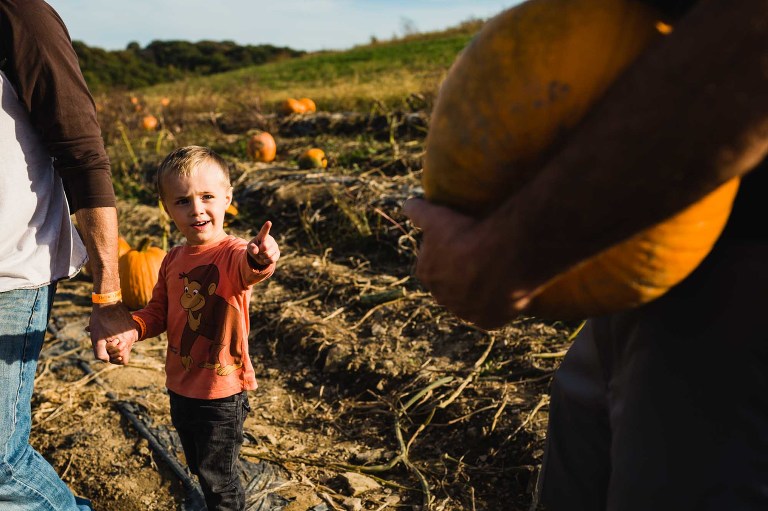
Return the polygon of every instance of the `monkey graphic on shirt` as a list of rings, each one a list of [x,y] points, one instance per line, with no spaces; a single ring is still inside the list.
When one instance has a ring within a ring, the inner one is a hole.
[[[212,264],[195,267],[191,271],[178,275],[184,282],[184,289],[179,302],[187,313],[187,320],[182,334],[180,351],[181,363],[188,372],[194,362],[191,355],[192,347],[200,336],[210,343],[207,360],[199,363],[197,367],[214,370],[221,376],[230,374],[243,366],[241,346],[242,328],[238,310],[215,292],[219,286],[220,278],[218,267]]]

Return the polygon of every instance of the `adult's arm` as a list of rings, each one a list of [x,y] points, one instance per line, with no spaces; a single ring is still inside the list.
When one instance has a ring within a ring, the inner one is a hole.
[[[94,292],[105,293],[120,289],[117,268],[117,217],[109,163],[101,136],[93,100],[80,70],[78,60],[65,25],[55,11],[42,0],[1,0],[0,5],[0,43],[4,60],[1,67],[13,84],[20,101],[24,104],[43,144],[52,156],[55,169],[62,179],[71,211],[76,214],[93,270]],[[90,327],[95,357],[109,361],[105,348],[106,339],[121,339],[127,349],[122,359],[112,361],[126,363],[135,334],[128,310],[120,303],[104,306],[94,306]]]
[[[104,146],[93,100],[80,70],[78,58],[72,46],[66,27],[56,12],[43,0],[1,0],[0,8],[0,43],[5,61],[1,67],[12,83],[19,98],[29,113],[31,122],[39,135],[43,144],[54,159],[54,165],[64,184],[70,208],[73,213],[82,207],[115,207],[115,201],[109,162]]]
[[[83,239],[89,256],[93,282],[93,292],[101,294],[112,292],[120,289],[120,280],[118,268],[118,222],[115,207],[96,207],[94,208],[81,208],[75,213],[78,223],[83,233]],[[131,349],[138,336],[130,313],[122,302],[107,304],[93,304],[89,327],[94,354],[97,359],[118,364],[125,364],[129,362]],[[116,342],[120,348],[119,355],[110,358],[106,349],[106,342]]]
[[[523,311],[533,295],[551,278],[584,259],[670,216],[730,179],[745,174],[768,153],[768,3],[764,0],[702,0],[676,24],[673,33],[648,49],[613,86],[545,166],[533,182],[480,222],[421,200],[407,200],[403,212],[424,231],[416,274],[439,302],[460,316],[487,328],[499,327]]]

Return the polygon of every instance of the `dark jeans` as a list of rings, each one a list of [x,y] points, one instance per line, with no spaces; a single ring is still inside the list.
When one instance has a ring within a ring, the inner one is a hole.
[[[243,426],[245,418],[250,409],[246,391],[225,398],[209,400],[188,398],[169,391],[171,416],[172,422],[180,438],[188,465],[192,473],[198,476],[205,497],[206,505],[209,511],[242,511],[245,507],[245,493],[239,477],[239,454],[243,439]]]
[[[720,245],[690,277],[659,300],[635,310],[590,320],[570,349],[553,382],[548,438],[542,477],[542,501],[550,511],[760,511],[768,509],[768,277],[768,243]]]

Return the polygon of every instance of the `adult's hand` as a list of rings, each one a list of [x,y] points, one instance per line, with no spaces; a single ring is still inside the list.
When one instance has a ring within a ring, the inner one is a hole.
[[[485,328],[494,328],[502,326],[522,312],[528,304],[530,291],[514,280],[514,270],[503,246],[507,233],[494,229],[493,222],[477,220],[446,207],[438,206],[421,199],[409,199],[404,204],[403,213],[408,216],[414,225],[422,229],[422,240],[417,261],[416,276],[432,294],[437,302],[458,316]]]
[[[130,313],[124,304],[119,302],[111,304],[94,304],[90,320],[89,327],[94,355],[97,359],[119,365],[124,365],[129,362],[131,349],[138,338],[138,333]]]
[[[111,293],[121,289],[118,265],[118,226],[116,209],[113,207],[82,208],[76,212],[80,231],[86,246],[93,274],[93,289],[95,293]],[[137,339],[138,334],[130,313],[122,302],[107,304],[94,304],[90,320],[89,328],[95,357],[100,360],[123,365],[128,363],[132,346]]]

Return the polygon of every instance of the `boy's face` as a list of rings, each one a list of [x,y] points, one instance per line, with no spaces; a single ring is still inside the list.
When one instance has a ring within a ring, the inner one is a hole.
[[[215,243],[226,237],[223,224],[226,210],[232,200],[232,187],[228,185],[220,168],[213,162],[204,161],[195,168],[193,175],[187,177],[167,174],[163,179],[163,191],[162,202],[169,215],[177,227],[185,237],[188,245],[205,245]]]

